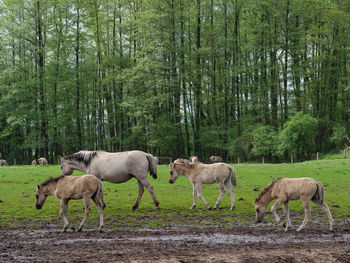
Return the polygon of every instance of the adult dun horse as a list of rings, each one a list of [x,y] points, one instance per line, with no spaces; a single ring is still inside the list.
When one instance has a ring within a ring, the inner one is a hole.
[[[194,163],[189,160],[186,160],[181,158],[174,161],[174,163],[169,164],[170,172],[170,176],[169,183],[173,184],[180,175],[187,177],[193,185],[193,203],[190,209],[196,208],[196,203],[197,195],[203,202],[208,209],[212,208],[207,202],[202,195],[202,184],[210,184],[217,183],[220,191],[220,194],[215,204],[214,209],[216,209],[221,201],[225,193],[225,186],[231,198],[231,205],[230,210],[233,210],[235,206],[234,194],[230,182],[230,180],[233,186],[237,186],[236,185],[235,169],[227,164],[223,163],[208,164],[204,164],[200,162],[196,162]]]
[[[330,225],[330,230],[333,230],[334,224],[329,208],[324,202],[324,190],[323,186],[312,178],[278,178],[270,183],[266,188],[262,190],[258,197],[253,200],[256,211],[256,219],[258,223],[262,221],[268,205],[272,200],[276,199],[276,201],[271,208],[271,211],[278,223],[281,221],[276,211],[279,205],[284,204],[284,213],[286,217],[287,224],[285,230],[288,231],[291,226],[291,223],[289,209],[289,201],[301,199],[305,212],[304,220],[297,230],[300,231],[304,229],[311,217],[311,213],[310,200],[321,207],[328,217]]]
[[[150,154],[140,151],[134,150],[136,151],[130,151],[113,153],[102,151],[81,151],[68,156],[61,159],[61,165],[62,175],[71,175],[75,169],[86,173],[93,174],[101,180],[113,183],[122,183],[127,181],[134,177],[137,179],[139,191],[138,197],[132,209],[135,210],[138,206],[141,198],[144,192],[144,186],[149,191],[153,198],[156,209],[159,209],[159,202],[156,197],[155,193],[147,178],[148,170],[155,180],[157,177],[156,159]]]
[[[100,223],[99,230],[101,232],[104,224],[103,215],[103,211],[106,206],[103,195],[103,186],[101,181],[96,176],[89,174],[81,176],[62,176],[55,178],[50,178],[36,187],[36,208],[41,209],[48,195],[54,195],[60,199],[60,214],[64,221],[63,233],[68,228],[69,224],[67,215],[68,211],[68,201],[71,200],[83,199],[85,214],[77,231],[81,231],[84,224],[91,209],[90,204],[90,198],[94,201],[98,210]]]

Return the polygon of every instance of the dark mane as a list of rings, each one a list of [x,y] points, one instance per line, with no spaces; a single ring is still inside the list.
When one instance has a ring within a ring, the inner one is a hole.
[[[64,175],[60,175],[59,177],[54,178],[52,177],[48,179],[39,185],[41,186],[45,186],[52,182],[57,182],[64,177]]]
[[[86,167],[89,166],[90,163],[93,158],[97,155],[97,151],[80,151],[76,153],[74,153],[66,157],[63,158],[66,160],[72,160],[84,163]]]
[[[281,179],[284,179],[282,178],[278,178],[274,180],[267,186],[261,191],[259,195],[255,200],[257,203],[261,198],[261,197],[273,187],[275,183]]]

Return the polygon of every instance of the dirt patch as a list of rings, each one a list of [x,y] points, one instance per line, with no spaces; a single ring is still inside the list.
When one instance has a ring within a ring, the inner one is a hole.
[[[290,231],[286,233],[281,228],[269,223],[249,226],[235,225],[222,227],[187,225],[172,225],[154,228],[141,227],[119,227],[107,229],[102,233],[97,232],[97,229],[86,229],[79,233],[70,231],[65,233],[60,233],[61,222],[55,222],[45,227],[27,223],[27,227],[19,229],[0,229],[0,262],[350,262],[350,226],[347,221],[340,223],[335,231],[329,232],[327,224],[311,224],[301,233],[295,232],[297,225]]]

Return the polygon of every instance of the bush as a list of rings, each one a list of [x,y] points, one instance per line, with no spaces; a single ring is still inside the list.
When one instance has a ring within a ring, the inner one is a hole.
[[[256,129],[255,129],[253,133],[252,132],[253,140],[253,144],[252,153],[256,155],[256,156],[263,157],[271,158],[276,152],[276,148],[277,134],[271,126],[262,126]]]
[[[317,128],[318,122],[315,118],[308,114],[303,114],[302,112],[298,112],[291,120],[287,122],[279,137],[278,153],[282,156],[285,154],[291,155],[295,157],[304,157],[306,158],[315,152],[316,148],[315,139],[317,135]]]

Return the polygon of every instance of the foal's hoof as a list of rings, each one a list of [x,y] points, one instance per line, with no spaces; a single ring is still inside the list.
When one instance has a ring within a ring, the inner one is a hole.
[[[211,207],[207,207],[207,210],[211,210]]]
[[[131,211],[135,211],[138,207],[139,206],[133,206],[131,209]]]
[[[81,232],[82,230],[82,228],[78,228],[77,232]]]
[[[104,232],[103,231],[103,229],[101,228],[97,231],[100,233]]]
[[[72,231],[76,231],[75,227],[73,225],[71,228]]]
[[[235,206],[233,206],[229,208],[231,209],[229,210],[233,211],[235,208]]]

